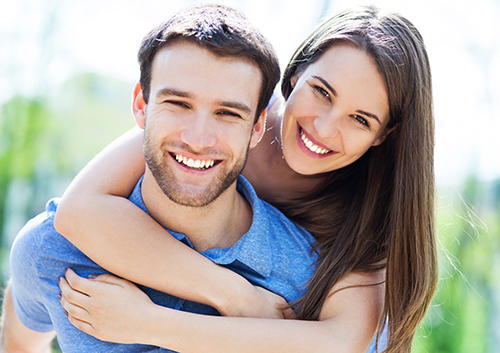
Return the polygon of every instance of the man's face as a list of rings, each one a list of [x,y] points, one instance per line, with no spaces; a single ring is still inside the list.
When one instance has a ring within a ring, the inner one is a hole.
[[[139,124],[144,120],[145,129],[144,152],[147,165],[160,187],[168,198],[181,205],[195,207],[206,206],[216,199],[233,184],[244,167],[249,147],[256,144],[264,130],[264,120],[262,116],[253,129],[261,83],[261,73],[257,66],[244,59],[231,57],[218,57],[198,45],[185,41],[178,41],[168,45],[157,53],[152,68],[150,97],[147,105],[143,106],[142,94],[137,88],[134,100],[134,113]]]

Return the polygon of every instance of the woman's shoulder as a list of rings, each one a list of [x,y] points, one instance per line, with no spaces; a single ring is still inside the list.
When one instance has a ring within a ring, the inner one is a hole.
[[[386,270],[384,269],[370,272],[357,272],[353,271],[348,274],[333,287],[336,290],[341,290],[345,288],[351,287],[364,286],[377,286],[385,283],[386,277]]]
[[[372,265],[380,270],[368,271],[353,271],[349,273],[340,281],[334,286],[339,290],[345,287],[352,286],[375,286],[380,284],[384,284],[386,280],[386,271],[385,266],[388,260],[384,259]]]
[[[348,317],[355,312],[364,317],[365,323],[369,322],[372,326],[376,327],[384,306],[385,294],[386,269],[382,269],[377,271],[367,272],[351,272],[333,286],[330,290],[329,295],[322,308],[320,315],[320,320],[336,317],[340,314]]]

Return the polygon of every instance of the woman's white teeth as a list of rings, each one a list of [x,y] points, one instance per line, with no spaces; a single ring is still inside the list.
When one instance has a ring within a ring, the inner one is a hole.
[[[215,162],[214,160],[194,160],[194,159],[179,155],[180,154],[175,154],[175,158],[178,162],[183,164],[191,168],[200,169],[207,169],[213,166]]]
[[[319,146],[314,144],[311,140],[308,139],[302,130],[301,129],[300,135],[302,140],[306,146],[307,147],[313,152],[317,153],[318,154],[325,154],[329,152],[331,152],[331,150],[327,150]]]

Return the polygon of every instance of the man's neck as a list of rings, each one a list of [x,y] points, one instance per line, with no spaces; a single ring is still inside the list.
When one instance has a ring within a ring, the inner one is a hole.
[[[253,215],[252,209],[246,198],[236,190],[236,182],[232,185],[214,201],[205,207],[189,207],[180,205],[170,200],[160,188],[151,173],[147,170],[142,182],[141,188],[143,201],[150,214],[160,225],[169,230],[186,235],[196,250],[200,252],[213,248],[225,248],[234,245],[251,227]]]

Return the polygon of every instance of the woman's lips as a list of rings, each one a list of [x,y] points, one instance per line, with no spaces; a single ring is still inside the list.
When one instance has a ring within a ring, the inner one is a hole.
[[[299,124],[297,132],[297,136],[299,141],[299,145],[304,152],[314,157],[319,158],[330,155],[332,153],[337,153],[329,149],[325,146],[316,141],[305,132]]]

